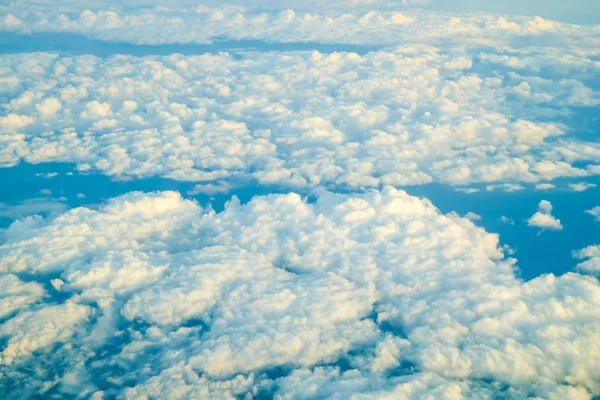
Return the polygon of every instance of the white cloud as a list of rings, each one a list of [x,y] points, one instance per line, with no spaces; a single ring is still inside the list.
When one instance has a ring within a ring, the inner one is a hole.
[[[5,318],[22,307],[35,303],[41,300],[45,292],[42,285],[32,282],[24,282],[16,276],[11,274],[2,274],[0,277],[0,318]]]
[[[524,283],[514,275],[514,260],[504,258],[497,237],[456,215],[442,215],[431,203],[388,188],[358,195],[320,194],[313,205],[295,194],[256,197],[245,206],[234,198],[220,214],[206,209],[171,192],[147,194],[133,193],[109,201],[97,210],[77,208],[51,220],[29,219],[14,223],[6,233],[6,243],[0,247],[2,274],[19,274],[53,280],[47,289],[53,301],[40,299],[40,289],[22,289],[22,306],[0,329],[8,344],[3,353],[6,382],[17,381],[19,368],[30,371],[27,381],[10,389],[18,396],[41,393],[58,380],[54,393],[98,393],[103,390],[115,396],[194,397],[228,398],[261,391],[282,398],[323,397],[351,393],[359,397],[373,398],[450,393],[467,397],[497,397],[499,388],[508,386],[515,397],[559,398],[600,394],[597,335],[600,317],[600,283],[593,277],[572,273],[557,278],[549,274]],[[61,367],[48,377],[46,369],[60,360]],[[396,368],[406,368],[404,376],[393,375]],[[279,377],[265,373],[280,369]],[[540,206],[545,213],[551,208],[545,203]]]
[[[0,31],[31,34],[74,33],[103,41],[103,50],[121,52],[118,43],[209,43],[215,39],[266,41],[294,51],[298,43],[391,46],[371,52],[270,51],[236,51],[198,55],[96,57],[42,53],[0,56],[0,168],[22,163],[71,162],[79,172],[98,172],[121,179],[157,176],[196,183],[189,194],[219,195],[243,184],[282,185],[293,188],[319,187],[314,204],[294,193],[254,197],[247,205],[233,198],[219,214],[175,193],[129,193],[95,208],[66,209],[62,201],[38,199],[0,207],[0,217],[21,218],[0,234],[0,327],[2,376],[0,392],[19,399],[38,396],[96,398],[327,398],[589,398],[600,395],[600,284],[594,275],[600,269],[598,245],[577,251],[580,273],[541,276],[526,283],[517,277],[511,249],[472,222],[482,219],[476,213],[442,215],[428,200],[411,197],[390,187],[348,195],[328,193],[321,188],[350,189],[445,183],[465,193],[486,190],[550,189],[555,178],[584,178],[600,173],[600,144],[576,133],[573,110],[594,111],[600,100],[596,83],[600,77],[598,27],[563,24],[541,18],[402,10],[386,0],[280,1],[224,2],[182,0],[166,6],[154,0],[133,1],[123,5],[104,1],[12,3],[0,6]],[[544,229],[563,229],[544,200],[527,224]],[[402,6],[425,4],[420,0],[402,0]],[[499,221],[515,224],[504,215]]]
[[[53,178],[59,175],[58,174],[57,172],[50,172],[48,173],[36,173],[35,175],[36,177],[40,177],[49,178],[47,179]]]
[[[552,230],[559,231],[563,229],[563,227],[559,219],[555,218],[551,213],[553,208],[550,202],[542,199],[538,206],[538,211],[531,217],[527,220],[528,226],[541,228],[543,230]]]
[[[544,105],[508,96],[514,85],[520,85],[525,78],[517,74],[503,81],[494,75],[498,64],[485,62],[489,77],[466,70],[447,69],[447,65],[475,58],[483,59],[483,55],[463,47],[448,50],[427,46],[408,46],[365,54],[305,52],[225,54],[195,56],[135,57],[122,55],[103,59],[88,56],[62,57],[53,54],[11,55],[3,59],[8,74],[30,82],[3,106],[8,109],[7,124],[19,133],[1,136],[0,165],[9,166],[22,162],[75,162],[80,170],[95,170],[114,177],[160,176],[180,180],[235,186],[237,181],[298,187],[364,187],[417,185],[438,182],[460,187],[482,182],[491,190],[520,190],[524,183],[536,183],[560,177],[584,177],[594,172],[584,165],[600,162],[600,148],[596,142],[584,142],[571,136],[559,117],[547,122],[535,122],[538,113],[547,112]],[[556,68],[555,75],[586,80],[584,72],[595,68],[584,61],[570,61],[564,50],[505,51],[534,59],[542,68]],[[529,83],[536,93],[549,93],[561,100],[570,89],[558,79],[551,84]],[[39,102],[31,97],[61,99],[62,106],[52,115],[51,132]],[[67,70],[56,85],[54,71],[61,66]],[[578,60],[592,62],[593,54],[580,51]],[[556,107],[567,114],[571,106],[557,99]],[[566,73],[558,62],[572,62]]]
[[[600,221],[600,206],[596,206],[589,210],[585,211],[585,212],[593,217],[598,221]]]
[[[459,192],[467,194],[471,194],[480,192],[480,189],[474,188],[455,188],[456,191]]]
[[[0,356],[0,364],[9,365],[24,357],[31,357],[33,352],[45,349],[57,343],[67,343],[75,333],[74,328],[77,324],[87,319],[91,310],[86,306],[67,302],[67,303],[55,306],[50,305],[35,311],[24,311],[5,322],[0,327],[0,337],[9,339]]]
[[[468,213],[464,215],[464,218],[468,219],[472,221],[479,221],[483,218],[481,216],[477,214],[472,212],[468,212]]]
[[[220,181],[213,184],[203,184],[195,185],[189,192],[188,190],[188,195],[204,194],[208,195],[212,195],[228,193],[232,188],[227,182]]]
[[[547,183],[542,183],[540,184],[536,184],[535,187],[536,190],[548,190],[555,189],[556,187],[555,185]]]
[[[580,183],[573,183],[568,185],[571,190],[577,192],[582,192],[594,187],[598,186],[595,184],[582,182]]]
[[[51,116],[55,114],[62,108],[62,104],[58,99],[54,98],[47,98],[40,103],[36,105],[36,109],[42,117],[47,117]]]
[[[572,43],[593,45],[597,31],[592,27],[563,24],[533,15],[529,17],[471,13],[452,14],[410,9],[399,12],[399,2],[342,0],[329,2],[311,1],[203,2],[202,6],[193,2],[179,1],[164,8],[164,3],[151,1],[135,4],[130,2],[125,5],[105,1],[68,3],[57,7],[53,2],[40,2],[33,4],[12,3],[0,7],[0,12],[7,16],[0,25],[3,31],[24,33],[37,32],[70,32],[110,41],[118,41],[141,44],[186,43],[209,43],[217,39],[234,40],[259,40],[285,42],[349,43],[375,45],[389,45],[398,43],[407,37],[430,41],[440,39],[455,38],[469,43],[522,41],[526,39],[543,42],[570,43],[571,36],[577,39]],[[494,7],[481,7],[481,2],[461,10],[481,10],[494,11]],[[424,0],[404,0],[401,5],[424,5]]]
[[[600,245],[592,245],[578,251],[574,252],[574,257],[587,260],[577,265],[580,270],[587,272],[596,273],[600,273]]]
[[[502,184],[490,185],[486,186],[486,191],[493,191],[498,190],[506,192],[513,192],[520,191],[525,189],[523,185],[517,184],[511,184],[505,183],[507,184]]]

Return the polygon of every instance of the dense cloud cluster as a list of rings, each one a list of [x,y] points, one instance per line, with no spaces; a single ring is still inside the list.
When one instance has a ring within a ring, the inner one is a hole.
[[[221,214],[205,209],[175,193],[132,193],[111,200],[97,210],[77,207],[54,219],[28,217],[10,226],[0,250],[1,285],[3,289],[1,335],[6,342],[0,355],[3,372],[0,389],[19,398],[40,395],[134,398],[227,398],[266,395],[282,399],[326,397],[347,398],[351,393],[360,398],[418,398],[437,394],[440,398],[536,397],[554,399],[588,399],[600,393],[600,284],[594,277],[571,273],[558,278],[548,274],[525,283],[514,276],[514,260],[504,258],[496,237],[455,214],[443,215],[430,203],[389,187],[359,195],[320,194],[313,204],[295,194],[260,196],[243,205],[234,197]]]
[[[95,170],[117,177],[156,175],[179,180],[213,182],[209,188],[227,188],[239,180],[296,187],[315,186],[360,188],[440,182],[456,186],[490,182],[487,190],[519,190],[524,182],[546,187],[557,177],[584,177],[600,174],[600,143],[582,131],[600,102],[600,94],[594,88],[594,78],[600,78],[599,50],[540,48],[525,49],[406,46],[359,55],[355,53],[281,52],[152,57],[115,56],[104,59],[91,56],[70,57],[39,53],[4,56],[0,61],[0,87],[3,112],[0,118],[0,165],[7,167],[23,161],[35,163],[47,161],[76,162],[80,171]],[[576,112],[578,117],[565,125],[565,118]]]
[[[600,173],[600,151],[596,116],[600,101],[600,25],[578,26],[532,17],[439,13],[409,8],[445,0],[278,0],[205,0],[162,1],[14,0],[0,6],[0,38],[9,48],[0,58],[0,169],[23,163],[73,162],[78,173],[99,172],[119,180],[159,177],[189,182],[187,195],[215,196],[257,184],[263,192],[273,185],[287,194],[256,196],[244,205],[234,196],[220,213],[173,192],[129,193],[97,205],[68,210],[66,197],[53,198],[51,189],[34,189],[45,197],[0,203],[0,219],[18,220],[0,233],[0,395],[8,398],[175,399],[317,399],[467,399],[528,398],[590,400],[600,395],[600,245],[592,245],[571,253],[579,261],[576,272],[522,281],[510,248],[499,246],[499,237],[475,225],[486,220],[474,212],[442,214],[429,200],[412,197],[394,187],[440,183],[466,193],[481,191],[561,190],[585,192]],[[107,48],[112,56],[20,52],[19,43],[70,39]],[[549,201],[542,201],[526,224],[541,230],[562,230]],[[168,53],[177,48],[186,54],[133,56],[144,51]],[[216,41],[212,54],[192,55]],[[516,221],[505,214],[498,220],[508,228]],[[600,206],[584,212],[600,221]],[[57,177],[58,172],[38,172],[39,179]],[[307,199],[293,192],[312,193]]]

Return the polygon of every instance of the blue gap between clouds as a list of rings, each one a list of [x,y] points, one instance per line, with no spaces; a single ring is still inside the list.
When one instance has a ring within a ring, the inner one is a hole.
[[[207,53],[257,51],[261,52],[278,51],[318,51],[322,53],[345,52],[352,52],[363,55],[379,48],[375,47],[347,44],[295,43],[272,43],[256,40],[242,40],[236,41],[216,40],[211,44],[199,44],[195,43],[183,44],[170,44],[148,45],[119,42],[111,42],[89,38],[82,35],[63,33],[51,33],[24,35],[0,32],[0,54],[13,54],[37,52],[51,52],[74,56],[81,55],[92,55],[100,57],[107,57],[119,54],[130,55],[140,57],[144,56],[157,55],[161,56],[174,54],[193,55],[199,55]]]
[[[558,179],[553,182],[558,188],[547,191],[536,191],[531,188],[515,192],[485,191],[485,185],[479,185],[481,192],[471,194],[460,193],[447,185],[433,184],[401,188],[411,195],[427,198],[444,213],[455,212],[462,216],[471,211],[481,216],[483,220],[474,222],[489,232],[499,233],[501,245],[507,245],[514,249],[522,278],[528,280],[547,273],[559,275],[574,270],[578,260],[572,258],[572,251],[600,242],[600,224],[584,211],[600,205],[600,177],[584,180],[599,185],[584,192],[574,192],[567,189],[567,184],[578,180]],[[171,190],[180,192],[186,198],[193,198],[204,206],[210,206],[217,212],[222,211],[226,202],[235,194],[244,204],[255,196],[276,193],[289,193],[290,189],[273,186],[269,187],[252,184],[234,189],[228,194],[207,195],[201,194],[190,196],[186,194],[196,183],[178,181],[156,177],[123,181],[117,181],[100,174],[79,174],[73,164],[51,163],[33,165],[24,163],[13,168],[0,168],[0,203],[15,205],[32,198],[46,197],[55,198],[64,197],[63,202],[70,208],[82,206],[95,207],[107,199],[133,191],[145,192]],[[541,231],[527,226],[526,220],[537,211],[539,200],[549,200],[554,206],[553,215],[561,220],[564,228],[561,232]],[[7,228],[13,221],[9,218],[0,218],[0,228]],[[311,203],[315,200],[310,190],[299,190]],[[499,220],[503,215],[514,220],[514,225],[504,223]],[[52,178],[46,178],[41,174],[54,173],[59,174]],[[44,189],[51,190],[51,195],[41,194]],[[78,193],[84,194],[85,198],[77,198]],[[65,175],[71,171],[74,175]]]

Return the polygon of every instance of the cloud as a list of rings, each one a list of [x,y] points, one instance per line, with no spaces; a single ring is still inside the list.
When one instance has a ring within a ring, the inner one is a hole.
[[[464,215],[464,218],[468,219],[474,222],[476,221],[480,221],[482,218],[481,216],[477,214],[472,212],[468,212],[468,213]]]
[[[504,215],[499,218],[499,221],[505,224],[515,225],[513,224],[515,223],[513,219]]]
[[[542,183],[540,184],[536,184],[535,187],[536,190],[548,190],[555,189],[556,187],[555,185],[547,183]]]
[[[596,184],[581,182],[583,183],[573,183],[568,185],[571,190],[577,192],[582,192],[594,187],[598,186]]]
[[[232,188],[227,182],[220,181],[213,184],[195,185],[192,189],[188,191],[188,195],[204,194],[208,195],[212,195],[228,193]]]
[[[0,286],[1,290],[0,301],[0,318],[4,319],[5,318],[21,308],[31,304],[33,304],[41,300],[45,293],[43,286],[35,282],[24,282],[16,276],[11,274],[2,274],[0,277]]]
[[[467,194],[471,194],[480,192],[480,189],[474,188],[455,188],[456,191],[459,192]]]
[[[574,257],[581,259],[585,259],[585,261],[577,265],[577,268],[582,271],[593,273],[600,273],[600,245],[592,245],[578,251],[574,252]]]
[[[562,44],[570,42],[571,37],[575,37],[574,44],[589,44],[592,48],[598,32],[592,27],[565,24],[542,18],[535,12],[528,17],[478,13],[473,11],[483,11],[510,14],[511,8],[506,9],[506,1],[499,6],[497,2],[469,2],[470,6],[464,8],[464,1],[440,6],[437,0],[429,8],[462,11],[454,14],[411,9],[399,10],[398,2],[342,0],[329,2],[315,1],[261,1],[252,3],[235,1],[200,5],[189,2],[179,2],[165,7],[163,2],[151,1],[122,5],[106,1],[69,3],[58,7],[52,2],[41,1],[33,5],[11,3],[0,7],[1,15],[7,15],[0,24],[0,29],[10,32],[28,33],[35,32],[69,32],[110,41],[117,41],[140,44],[187,43],[208,43],[218,40],[256,40],[286,42],[349,43],[375,45],[389,45],[398,43],[408,36],[426,41],[453,38],[473,43],[491,41],[503,43],[512,41],[520,42],[524,39]],[[400,7],[415,6],[421,8],[429,2],[421,0],[404,0]],[[550,17],[564,17],[565,12],[551,14]],[[520,10],[523,6],[513,5],[512,10]],[[544,4],[543,9],[547,13],[549,8]]]
[[[335,394],[374,398],[451,393],[468,397],[499,397],[503,387],[510,387],[511,395],[556,398],[599,395],[600,391],[597,359],[600,309],[600,285],[595,278],[571,272],[559,278],[549,274],[524,283],[514,275],[515,261],[504,258],[497,235],[489,234],[463,217],[442,214],[430,202],[390,188],[350,196],[323,192],[311,204],[295,193],[255,197],[246,205],[233,198],[219,214],[175,193],[132,193],[110,200],[96,210],[75,208],[54,219],[28,218],[11,224],[0,250],[1,275],[13,286],[19,275],[31,277],[32,281],[16,291],[20,303],[0,329],[7,344],[2,353],[4,368],[3,391],[21,398],[50,390],[55,394],[84,393],[88,396],[147,397],[202,397],[221,398],[262,394],[281,398],[324,397]],[[21,380],[23,370],[29,371],[26,382]],[[543,203],[540,210],[549,212],[549,205]]]
[[[520,191],[525,189],[525,187],[519,184],[510,184],[506,183],[508,184],[504,184],[490,185],[486,186],[486,191],[493,191],[498,190],[506,192],[513,192]]]
[[[561,177],[589,176],[600,159],[599,143],[574,138],[558,116],[537,121],[538,116],[549,112],[546,104],[512,96],[513,89],[527,82],[533,92],[553,97],[553,113],[570,113],[572,106],[565,100],[576,82],[585,86],[594,75],[593,54],[580,50],[577,58],[567,50],[488,50],[493,53],[505,52],[551,71],[557,77],[539,82],[516,73],[501,79],[496,76],[504,67],[485,59],[486,51],[460,47],[444,48],[408,45],[367,54],[306,52],[181,55],[136,57],[121,55],[103,59],[89,56],[67,57],[45,53],[10,55],[4,58],[8,74],[29,83],[4,102],[8,117],[29,122],[25,126],[9,122],[14,134],[1,136],[0,165],[8,167],[23,162],[73,162],[79,170],[96,171],[118,178],[157,176],[201,184],[235,187],[241,182],[297,188],[316,187],[370,188],[387,185],[404,186],[437,182],[459,187],[480,183],[492,190],[517,190],[524,186]],[[39,106],[55,98],[62,105],[51,114]],[[472,60],[477,59],[486,73],[472,71]],[[65,71],[57,77],[56,69]]]
[[[596,207],[586,211],[585,212],[593,217],[598,221],[600,221],[600,206],[596,206]]]
[[[559,231],[563,229],[563,227],[560,220],[551,215],[552,208],[553,208],[550,202],[542,199],[538,206],[538,211],[531,217],[527,220],[528,226],[541,228],[543,230],[550,230]]]
[[[44,198],[34,198],[25,200],[18,204],[11,205],[3,203],[0,203],[0,218],[7,218],[11,220],[21,219],[26,216],[38,214],[44,214],[52,216],[65,212],[68,207],[63,201],[62,199],[57,199],[42,197]]]

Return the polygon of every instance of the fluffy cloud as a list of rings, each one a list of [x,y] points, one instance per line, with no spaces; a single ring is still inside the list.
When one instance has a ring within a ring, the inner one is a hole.
[[[574,252],[574,257],[587,260],[577,265],[580,270],[588,272],[596,273],[600,273],[600,245],[593,246],[589,246],[585,248],[578,251]]]
[[[0,24],[0,30],[20,33],[43,32],[62,32],[75,33],[105,40],[145,44],[184,43],[209,43],[216,40],[257,40],[287,42],[347,43],[378,46],[396,44],[408,38],[431,42],[441,39],[455,38],[468,43],[480,43],[492,42],[507,43],[529,41],[537,43],[585,44],[591,47],[597,46],[598,27],[563,24],[538,17],[513,17],[472,13],[463,13],[455,15],[417,10],[399,10],[399,2],[346,0],[338,1],[279,1],[257,2],[206,2],[202,5],[189,1],[180,1],[165,7],[164,2],[150,1],[120,5],[113,2],[71,2],[58,7],[53,3],[24,4],[15,2],[0,7],[1,15],[7,15]],[[402,5],[423,4],[422,0],[403,0]]]
[[[15,307],[0,332],[8,344],[1,356],[5,365],[2,391],[13,395],[84,393],[95,398],[111,397],[226,398],[260,394],[285,399],[353,395],[366,398],[400,398],[451,393],[453,398],[496,397],[588,398],[600,394],[599,355],[600,285],[594,277],[571,273],[558,278],[549,274],[525,283],[514,275],[514,260],[504,258],[496,237],[455,214],[443,215],[430,203],[389,187],[359,195],[319,194],[314,204],[293,193],[253,198],[247,205],[232,198],[222,213],[207,210],[175,193],[132,193],[111,200],[97,210],[77,208],[51,220],[29,217],[10,226],[0,253],[2,279],[14,285]],[[31,283],[19,283],[15,275],[30,277]],[[27,381],[20,381],[23,369],[28,371]]]
[[[205,190],[233,187],[240,182],[306,187],[314,186],[359,188],[389,185],[400,186],[440,182],[457,186],[485,182],[490,190],[519,190],[526,184],[543,182],[561,177],[582,177],[599,173],[594,168],[600,161],[600,147],[596,141],[586,142],[570,133],[575,127],[565,126],[561,116],[573,111],[569,100],[575,87],[588,86],[600,70],[592,51],[541,48],[536,50],[447,48],[424,46],[405,46],[361,55],[355,53],[285,52],[225,54],[194,56],[137,57],[121,55],[102,59],[90,56],[64,57],[48,54],[3,56],[1,74],[17,77],[20,83],[15,93],[0,99],[8,113],[0,120],[9,134],[0,135],[0,166],[11,166],[23,161],[35,163],[56,161],[77,163],[80,171],[96,170],[115,177],[159,176],[180,180],[212,183]],[[501,73],[503,60],[489,59],[496,52],[514,54],[528,63],[515,67],[520,73]],[[513,93],[524,88],[552,99],[552,103]],[[553,79],[532,79],[536,67],[552,73]],[[479,64],[480,72],[473,70],[473,59]]]
[[[541,228],[543,230],[553,230],[558,231],[564,229],[559,219],[555,218],[551,213],[553,208],[550,202],[542,199],[538,206],[538,211],[531,217],[527,220],[528,226]]]

